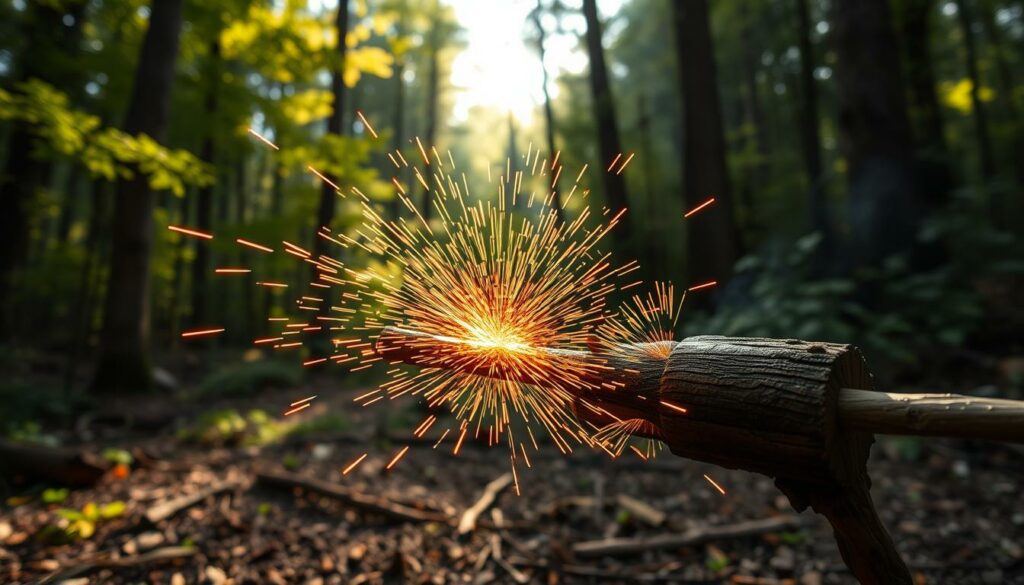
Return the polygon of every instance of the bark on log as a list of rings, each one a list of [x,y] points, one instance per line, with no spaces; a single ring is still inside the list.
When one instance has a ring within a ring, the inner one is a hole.
[[[109,463],[94,454],[84,451],[18,443],[0,440],[0,469],[7,474],[20,474],[34,478],[48,479],[63,485],[76,487],[93,485],[103,476],[110,467]]]

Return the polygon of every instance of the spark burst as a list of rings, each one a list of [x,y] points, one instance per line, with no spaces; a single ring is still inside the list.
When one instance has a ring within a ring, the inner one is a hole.
[[[682,305],[670,284],[656,284],[654,292],[635,296],[616,313],[608,308],[605,298],[642,283],[619,284],[620,278],[639,268],[636,261],[618,265],[600,247],[626,210],[592,212],[588,190],[580,186],[588,167],[583,164],[570,188],[561,192],[561,216],[553,189],[564,169],[556,152],[550,163],[532,148],[518,161],[507,160],[494,182],[489,166],[484,196],[472,194],[467,174],[458,171],[450,151],[446,160],[418,139],[413,140],[423,168],[410,165],[400,150],[386,153],[398,172],[410,167],[416,190],[391,177],[399,203],[408,211],[404,217],[385,218],[378,207],[356,187],[344,190],[310,165],[306,170],[333,187],[341,198],[352,198],[362,214],[361,225],[345,235],[321,226],[317,236],[337,246],[339,259],[329,254],[316,255],[285,240],[280,250],[315,268],[306,296],[297,292],[296,305],[307,317],[269,317],[278,330],[252,343],[278,350],[303,347],[302,335],[331,333],[334,353],[304,361],[306,367],[332,362],[356,372],[387,362],[375,349],[383,328],[394,325],[426,334],[423,342],[407,341],[421,355],[420,370],[390,366],[384,383],[354,399],[362,406],[409,396],[422,399],[432,411],[412,433],[419,438],[436,431],[435,450],[450,436],[454,456],[459,453],[469,435],[490,445],[507,444],[518,494],[517,462],[529,463],[528,449],[538,450],[538,428],[565,454],[581,443],[618,456],[627,446],[643,460],[654,457],[662,445],[654,440],[631,445],[633,434],[653,434],[644,419],[619,420],[600,428],[579,421],[573,405],[583,390],[615,391],[594,385],[595,369],[602,369],[601,359],[573,360],[573,353],[600,346],[599,354],[613,355],[617,346],[640,343],[654,352],[668,353]],[[434,221],[428,221],[411,198],[420,188],[430,200]],[[237,245],[266,254],[276,253],[273,247],[236,237]],[[620,174],[635,156],[619,154],[607,169]],[[206,240],[213,235],[170,225],[171,230]],[[311,398],[291,404],[285,415],[293,415],[310,406]],[[386,466],[393,468],[408,451],[408,446],[399,449]],[[255,286],[288,289],[284,282],[255,281]],[[363,251],[372,261],[357,268],[352,259]],[[365,453],[341,470],[347,475],[367,457]],[[280,147],[251,129],[249,133],[277,151]],[[438,351],[434,345],[438,337],[448,344],[449,351]],[[252,270],[223,268],[216,274],[236,274]],[[685,215],[690,216],[714,202],[712,198]],[[182,334],[186,336],[220,333],[221,329]],[[695,290],[715,285],[711,282],[689,288]],[[543,387],[523,381],[544,380]],[[361,117],[366,128],[376,136],[368,121]]]

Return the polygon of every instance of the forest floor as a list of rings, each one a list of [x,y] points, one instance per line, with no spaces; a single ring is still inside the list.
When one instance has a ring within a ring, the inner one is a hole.
[[[387,437],[409,436],[409,426],[381,425],[377,410],[351,408],[356,389],[339,390],[333,381],[322,377],[284,391],[264,391],[258,397],[182,405],[170,400],[149,404],[149,412],[166,415],[118,422],[87,418],[73,430],[85,450],[132,454],[130,464],[117,467],[93,486],[66,491],[9,477],[0,480],[0,583],[354,583],[632,583],[636,582],[784,584],[855,583],[841,559],[827,522],[809,511],[797,516],[769,478],[680,459],[666,452],[649,462],[627,455],[616,460],[582,449],[567,457],[548,446],[531,459],[532,469],[518,466],[520,495],[504,479],[511,469],[506,450],[468,441],[458,456],[451,455],[451,441],[435,450],[432,441],[405,443]],[[919,583],[1024,584],[1024,451],[1010,446],[981,442],[881,438],[871,452],[872,495],[882,518]],[[593,541],[688,534],[693,540],[641,551],[586,554]],[[459,522],[493,480],[505,486],[471,529],[460,535]],[[311,407],[288,418],[244,418],[252,408],[279,413],[282,404],[316,394]],[[404,443],[411,449],[392,470],[384,466]],[[347,477],[339,471],[367,450],[369,456]],[[416,421],[422,414],[391,410],[389,417]],[[315,494],[316,481],[329,483],[337,494]],[[285,420],[304,429],[302,433],[280,433]],[[704,479],[705,473],[727,490],[723,496]],[[225,413],[243,413],[241,423]]]

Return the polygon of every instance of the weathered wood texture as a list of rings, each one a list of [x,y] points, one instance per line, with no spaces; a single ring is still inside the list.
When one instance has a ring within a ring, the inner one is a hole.
[[[910,574],[877,515],[870,497],[866,461],[873,437],[870,433],[838,429],[836,411],[841,388],[870,390],[873,381],[861,355],[853,346],[788,340],[702,336],[682,340],[671,353],[659,389],[659,405],[668,402],[687,406],[687,414],[663,406],[660,410],[660,428],[672,453],[729,467],[746,469],[772,476],[798,512],[810,507],[830,520],[843,559],[862,584],[911,583]]]
[[[904,394],[844,389],[839,396],[839,411],[840,423],[844,429],[871,431],[884,434],[906,434],[986,439],[1024,443],[1024,402],[1011,400],[973,397],[954,394]]]

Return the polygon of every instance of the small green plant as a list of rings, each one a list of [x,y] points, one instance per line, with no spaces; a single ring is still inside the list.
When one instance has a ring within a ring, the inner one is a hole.
[[[69,494],[69,490],[66,488],[48,488],[43,491],[41,497],[41,501],[45,504],[51,505],[54,504],[61,504],[65,502]]]
[[[276,420],[263,410],[255,409],[250,411],[244,416],[235,409],[225,409],[205,413],[192,425],[179,431],[178,436],[182,440],[207,445],[235,444],[252,445],[264,445],[278,441],[294,427],[295,423]]]
[[[116,501],[103,505],[98,505],[92,502],[88,503],[80,510],[62,508],[56,511],[57,515],[65,522],[61,528],[64,534],[71,539],[89,539],[95,532],[99,524],[107,520],[119,517],[124,514],[126,507],[125,503],[121,501]]]

